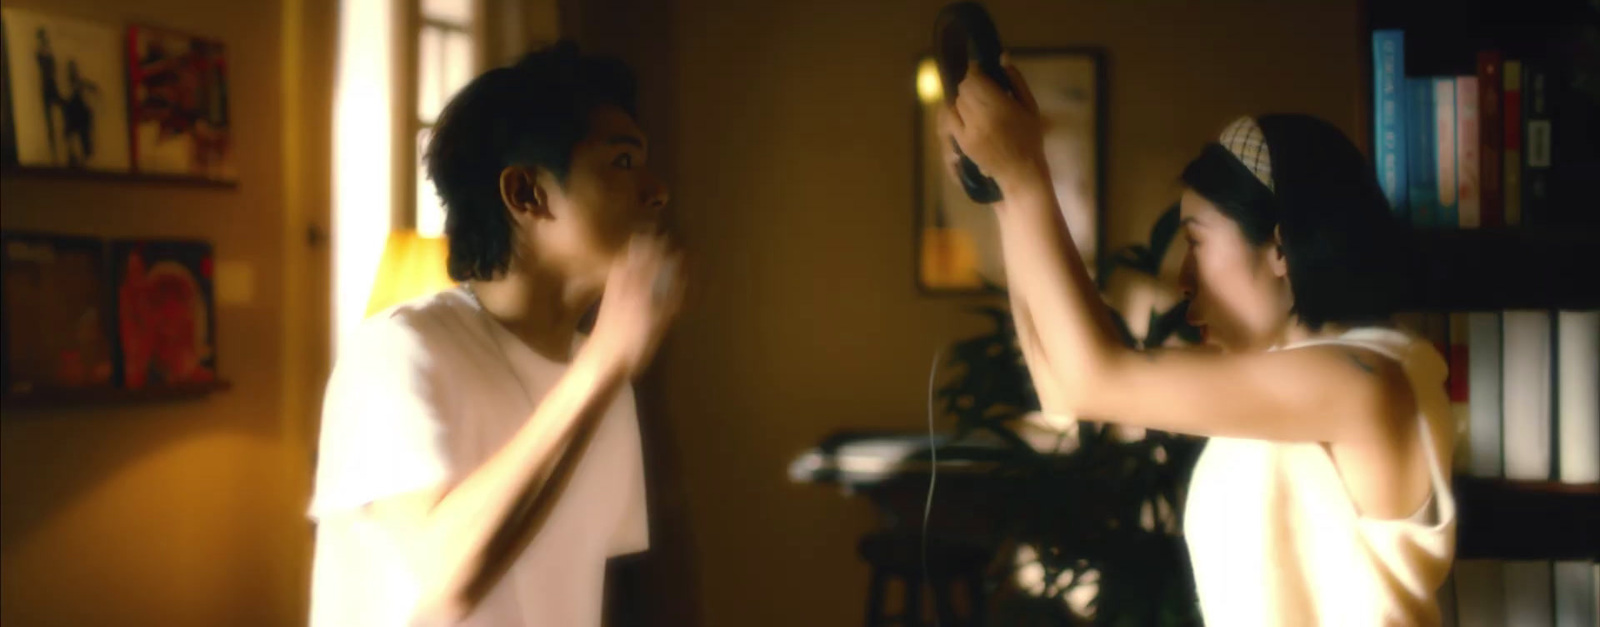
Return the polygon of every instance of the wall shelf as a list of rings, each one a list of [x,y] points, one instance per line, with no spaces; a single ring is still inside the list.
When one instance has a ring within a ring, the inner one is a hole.
[[[43,390],[23,395],[6,395],[1,400],[6,410],[19,409],[96,407],[193,400],[230,390],[232,386],[230,381],[220,380],[206,383],[156,387],[134,390],[111,388],[68,390]]]
[[[127,172],[112,172],[63,168],[34,167],[7,165],[0,169],[0,176],[7,178],[57,179],[120,182],[143,184],[229,189],[238,189],[239,183],[235,181],[209,179],[197,176]]]

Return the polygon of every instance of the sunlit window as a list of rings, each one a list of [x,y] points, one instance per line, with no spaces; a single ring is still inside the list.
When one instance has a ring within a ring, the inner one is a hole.
[[[442,109],[452,96],[472,78],[475,66],[472,24],[475,18],[472,0],[421,0],[416,47],[417,89],[414,125],[415,201],[413,224],[420,235],[431,237],[442,235],[444,218],[443,209],[422,163],[422,157],[433,127]]]

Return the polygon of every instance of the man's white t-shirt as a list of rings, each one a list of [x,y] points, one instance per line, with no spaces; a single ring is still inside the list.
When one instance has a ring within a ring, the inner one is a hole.
[[[459,287],[401,305],[367,319],[342,348],[325,396],[311,517],[317,524],[310,626],[315,627],[397,627],[408,624],[421,595],[414,571],[389,534],[368,515],[365,505],[376,500],[456,482],[501,448],[533,413],[538,403],[564,374],[566,366],[545,359],[479,310],[474,300]],[[474,626],[579,626],[600,624],[606,558],[645,550],[648,546],[644,477],[635,403],[631,388],[625,387],[607,411],[548,519],[513,565],[462,625]]]

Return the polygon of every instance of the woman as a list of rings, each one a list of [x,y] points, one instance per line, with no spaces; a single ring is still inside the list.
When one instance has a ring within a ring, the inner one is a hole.
[[[1054,183],[1081,190],[1085,181],[1052,181],[1043,160],[1037,107],[1021,75],[1007,65],[1017,95],[1008,95],[978,71],[969,71],[942,123],[962,151],[997,182],[1005,199],[996,204],[1014,314],[1024,354],[1046,411],[1211,437],[1193,473],[1184,522],[1204,618],[1212,625],[1418,625],[1440,621],[1435,596],[1453,560],[1455,509],[1447,477],[1453,432],[1444,388],[1445,364],[1429,343],[1388,327],[1398,289],[1399,234],[1371,170],[1355,147],[1332,125],[1306,116],[1269,116],[1236,120],[1183,171],[1182,226],[1189,244],[1182,274],[1191,322],[1201,327],[1212,352],[1139,353],[1122,347],[1062,220]],[[1090,202],[1085,193],[1066,193],[1064,202]]]

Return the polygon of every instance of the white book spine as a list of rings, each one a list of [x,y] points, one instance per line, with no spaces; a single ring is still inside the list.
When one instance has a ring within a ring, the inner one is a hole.
[[[1552,378],[1551,373],[1551,315],[1544,311],[1506,311],[1503,316],[1502,377],[1504,464],[1506,478],[1515,480],[1546,481],[1551,479]]]
[[[1467,449],[1470,456],[1469,471],[1474,477],[1499,478],[1503,476],[1501,431],[1502,427],[1501,371],[1502,325],[1499,312],[1475,312],[1468,314],[1469,334],[1469,390],[1470,396],[1468,433],[1471,443]]]
[[[1557,314],[1557,398],[1559,481],[1571,483],[1600,483],[1600,311],[1562,311]]]

